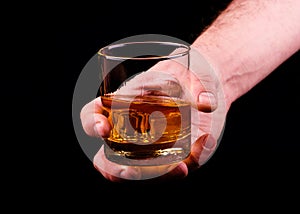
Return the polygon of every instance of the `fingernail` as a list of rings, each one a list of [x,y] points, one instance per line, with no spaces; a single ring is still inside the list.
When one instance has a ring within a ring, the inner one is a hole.
[[[205,91],[200,93],[198,99],[198,107],[200,111],[209,112],[214,111],[217,107],[217,101],[215,95],[213,93]]]
[[[215,148],[216,144],[216,140],[215,142],[212,137],[208,136],[206,136],[206,138],[203,143],[203,148],[208,149],[206,150],[211,150]]]

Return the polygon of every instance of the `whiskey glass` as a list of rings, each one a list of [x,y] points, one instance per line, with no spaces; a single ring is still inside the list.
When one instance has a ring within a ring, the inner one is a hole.
[[[103,138],[104,142],[104,151],[108,160],[124,165],[139,166],[155,166],[175,163],[183,160],[188,157],[191,151],[191,104],[187,95],[190,86],[189,82],[190,48],[188,44],[171,41],[148,40],[142,41],[118,42],[101,48],[98,52],[98,59],[100,71],[100,77],[102,81],[99,89],[99,93],[104,111],[109,123],[111,130],[109,136]],[[180,77],[186,78],[185,85],[181,85],[178,76],[174,76],[172,68],[180,69]]]

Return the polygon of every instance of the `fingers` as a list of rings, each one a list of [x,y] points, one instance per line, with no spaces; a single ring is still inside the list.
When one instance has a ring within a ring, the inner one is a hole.
[[[100,97],[98,97],[93,100],[85,105],[82,109],[80,113],[81,123],[82,121],[82,126],[84,130],[89,136],[98,137],[102,136],[103,137],[108,136],[111,129],[111,128],[106,116],[103,115],[103,110]]]
[[[217,142],[213,137],[212,135],[208,135],[204,141],[200,142],[201,146],[199,145],[194,145],[192,149],[193,150],[193,154],[199,154],[198,159],[198,165],[201,166],[205,164],[210,158],[215,151],[216,150]],[[201,154],[197,153],[197,150],[200,150],[201,147]],[[198,143],[197,141],[196,144]]]
[[[169,181],[180,180],[184,179],[188,174],[188,168],[184,161],[177,163],[169,166],[169,167],[165,168],[168,170],[161,171],[161,168],[159,174],[155,173],[155,171],[160,170],[156,167],[148,167],[148,169],[145,169],[145,168],[142,170],[143,174],[149,174],[149,172],[152,176],[148,176],[147,175],[148,179],[145,179],[141,182],[146,183],[160,183]],[[152,175],[157,175],[155,176]]]
[[[208,161],[211,156],[216,148],[217,142],[211,135],[205,134],[200,137],[192,146],[191,154],[187,159],[181,162],[174,164],[158,166],[130,166],[120,165],[110,161],[107,159],[104,153],[104,149],[103,145],[94,157],[93,162],[95,168],[108,180],[115,182],[124,182],[130,180],[147,180],[150,182],[159,182],[163,181],[181,179],[185,178],[188,174],[188,172],[197,169]]]
[[[139,168],[130,166],[120,165],[110,161],[107,159],[104,153],[104,147],[103,145],[94,157],[93,162],[95,168],[107,179],[114,182],[122,182],[126,180],[139,180],[140,176],[140,172]]]
[[[157,166],[130,166],[120,165],[110,161],[107,159],[104,153],[104,147],[103,145],[94,157],[93,162],[95,168],[107,179],[114,182],[124,182],[130,180],[151,180],[151,182],[158,181],[173,179],[180,179],[186,177],[188,173],[188,169],[185,163],[183,162],[178,163],[174,164]]]
[[[214,136],[207,134],[205,134],[198,138],[194,144],[192,144],[191,154],[185,161],[188,167],[189,171],[193,171],[197,169],[206,163],[212,155],[216,149],[217,143],[217,141],[212,137]]]

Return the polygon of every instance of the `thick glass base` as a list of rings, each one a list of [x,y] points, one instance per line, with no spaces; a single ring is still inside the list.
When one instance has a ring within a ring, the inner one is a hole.
[[[139,166],[156,166],[176,163],[181,161],[185,159],[189,156],[191,149],[191,145],[190,136],[179,140],[174,143],[164,144],[164,146],[161,144],[140,145],[134,144],[118,143],[118,147],[113,143],[108,141],[105,145],[104,149],[107,159],[111,161],[122,165]]]

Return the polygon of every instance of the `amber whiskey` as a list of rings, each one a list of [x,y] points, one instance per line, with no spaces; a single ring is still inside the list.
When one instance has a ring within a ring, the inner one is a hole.
[[[134,97],[130,96],[112,95],[101,96],[103,106],[107,113],[108,119],[112,128],[109,138],[105,138],[106,146],[106,155],[110,160],[124,164],[145,165],[159,165],[179,161],[187,157],[190,151],[191,113],[191,107],[189,103],[177,98],[162,96],[155,96],[151,95]]]

